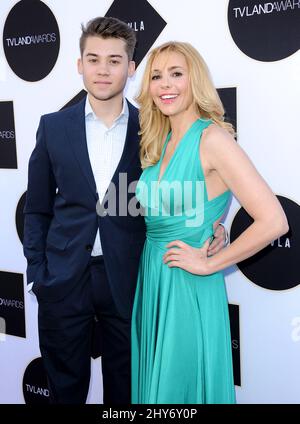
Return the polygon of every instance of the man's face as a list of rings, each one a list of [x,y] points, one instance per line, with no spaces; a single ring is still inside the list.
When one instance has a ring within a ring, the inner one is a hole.
[[[86,39],[85,47],[81,57],[78,61],[78,71],[83,77],[83,81],[86,89],[95,99],[103,101],[118,97],[122,97],[123,93],[128,77],[132,76],[135,70],[135,63],[132,61],[128,61],[128,56],[126,50],[125,40],[113,38],[104,39],[97,36],[91,36]]]

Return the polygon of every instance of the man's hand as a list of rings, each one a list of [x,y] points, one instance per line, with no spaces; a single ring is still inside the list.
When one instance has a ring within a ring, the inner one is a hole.
[[[213,241],[211,243],[208,250],[208,256],[211,256],[219,252],[226,244],[226,232],[225,228],[221,225],[219,221],[214,226],[215,229]]]

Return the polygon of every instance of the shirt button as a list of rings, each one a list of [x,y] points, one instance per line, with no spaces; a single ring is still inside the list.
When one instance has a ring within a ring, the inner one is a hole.
[[[86,250],[89,252],[93,251],[92,250],[92,245],[86,245]]]

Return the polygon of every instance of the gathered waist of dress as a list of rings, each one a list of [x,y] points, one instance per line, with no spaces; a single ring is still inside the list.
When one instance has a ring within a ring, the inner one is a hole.
[[[193,247],[200,248],[208,238],[212,236],[212,231],[208,229],[205,231],[201,233],[203,234],[199,234],[199,237],[195,237],[195,233],[193,238],[181,237],[177,235],[165,237],[162,234],[159,238],[157,235],[154,237],[150,234],[147,231],[146,237],[146,241],[163,251],[165,251],[168,249],[167,246],[170,242],[177,240],[183,241],[185,243]]]

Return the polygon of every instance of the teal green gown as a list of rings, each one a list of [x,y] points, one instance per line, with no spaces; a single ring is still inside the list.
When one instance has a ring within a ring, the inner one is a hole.
[[[170,268],[162,261],[168,243],[175,240],[181,240],[194,247],[201,247],[206,240],[213,235],[213,224],[224,212],[230,198],[230,192],[226,191],[212,200],[208,200],[204,177],[199,155],[199,146],[203,129],[210,125],[211,121],[198,119],[191,126],[180,141],[160,181],[158,180],[161,164],[170,135],[166,139],[159,163],[145,169],[137,185],[136,196],[145,210],[145,219],[147,230],[147,235],[140,262],[132,319],[132,403],[137,404],[212,404],[235,403],[235,395],[233,377],[230,328],[227,298],[223,274],[219,272],[206,276],[195,275],[180,268]]]

